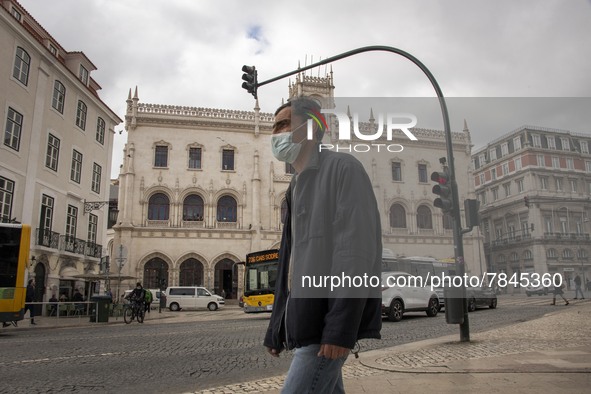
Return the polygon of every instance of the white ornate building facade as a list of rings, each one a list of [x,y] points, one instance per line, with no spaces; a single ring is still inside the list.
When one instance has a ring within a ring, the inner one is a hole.
[[[108,200],[114,127],[123,121],[99,98],[100,85],[91,77],[96,68],[83,52],[65,50],[17,1],[3,0],[0,4],[0,101],[3,130],[0,152],[0,220],[14,221],[30,225],[32,230],[30,254],[34,259],[31,263],[29,276],[35,276],[37,284],[37,300],[46,301],[53,294],[64,293],[71,298],[75,287],[85,295],[92,291],[88,282],[77,276],[97,271],[106,241],[108,205],[85,203]]]
[[[481,203],[481,229],[484,236],[484,246],[488,270],[492,272],[504,272],[518,277],[522,274],[561,274],[569,286],[577,273],[583,278],[591,278],[590,258],[591,254],[590,228],[589,218],[591,214],[591,135],[538,127],[524,126],[493,141],[473,153],[474,178],[477,196]]]
[[[242,271],[239,264],[248,252],[278,247],[281,233],[285,193],[292,176],[289,167],[273,158],[270,147],[270,138],[273,119],[272,113],[261,112],[257,101],[253,112],[140,103],[137,89],[129,92],[125,122],[128,137],[119,179],[119,216],[111,246],[111,262],[117,262],[119,249],[123,246],[122,267],[111,263],[111,275],[128,275],[142,281],[145,287],[157,287],[163,278],[168,285],[203,285],[234,298],[242,294]],[[432,183],[428,177],[431,172],[440,170],[439,158],[446,155],[443,131],[412,129],[419,141],[404,140],[404,152],[359,157],[370,175],[381,211],[384,247],[392,250],[397,255],[435,257],[441,259],[453,257],[453,239],[451,225],[433,205]],[[471,149],[470,134],[467,129],[452,135],[460,194],[462,199],[471,197],[470,167]],[[335,96],[332,72],[324,77],[298,76],[289,89],[289,96],[308,95],[330,100]],[[477,237],[469,235],[464,237],[467,272],[480,272],[479,252],[481,243]],[[360,128],[373,127],[372,118]],[[335,142],[332,133],[324,140]],[[271,110],[279,106],[272,103]]]

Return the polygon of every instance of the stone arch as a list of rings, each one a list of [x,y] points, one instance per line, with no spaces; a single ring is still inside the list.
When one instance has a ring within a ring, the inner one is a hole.
[[[206,259],[197,253],[191,252],[180,257],[176,262],[176,267],[178,267],[179,276],[179,280],[178,284],[181,286],[206,286],[206,271],[209,267]]]
[[[212,260],[212,267],[214,272],[213,289],[216,294],[223,295],[227,298],[237,298],[239,284],[238,281],[239,277],[238,272],[238,263],[241,259],[230,253],[225,253],[218,256]]]

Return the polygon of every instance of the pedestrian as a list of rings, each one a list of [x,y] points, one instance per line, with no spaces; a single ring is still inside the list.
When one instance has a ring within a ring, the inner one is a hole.
[[[560,285],[559,286],[555,286],[553,296],[553,300],[551,305],[555,305],[556,300],[556,296],[558,295],[565,301],[565,305],[568,305],[569,303],[567,299],[565,298],[563,294],[564,294],[563,290],[565,286],[564,282],[561,281]]]
[[[341,367],[360,338],[380,338],[381,322],[381,297],[378,285],[355,288],[305,288],[302,279],[315,273],[320,277],[325,274],[355,276],[380,277],[382,248],[380,219],[376,200],[370,180],[361,163],[349,154],[319,149],[326,125],[316,101],[305,97],[293,98],[276,110],[271,140],[273,154],[278,160],[291,164],[296,171],[286,192],[287,210],[281,241],[274,305],[264,344],[271,355],[277,357],[285,349],[296,349],[281,393],[323,393],[344,392]],[[311,125],[311,139],[307,139],[307,124]]]
[[[56,297],[55,293],[54,292],[49,300],[51,306],[50,311],[50,316],[57,315],[57,306],[58,300]]]
[[[591,280],[587,279],[586,282],[586,289],[587,291],[591,291]]]
[[[36,325],[34,320],[35,314],[35,305],[30,304],[35,301],[35,279],[31,279],[28,281],[28,285],[26,289],[25,302],[26,301],[24,314],[28,311],[30,312],[30,324]]]
[[[582,282],[580,276],[579,277],[578,273],[574,279],[575,287],[575,295],[574,299],[578,299],[578,295],[580,292],[581,296],[581,299],[584,299],[584,295],[581,286]]]

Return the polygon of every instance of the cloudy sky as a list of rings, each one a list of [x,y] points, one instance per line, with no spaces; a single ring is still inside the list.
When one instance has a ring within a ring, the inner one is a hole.
[[[101,97],[122,119],[125,113],[125,102],[129,89],[138,86],[140,101],[146,103],[252,110],[254,99],[241,88],[241,65],[257,65],[261,82],[289,71],[297,67],[366,45],[387,45],[407,51],[424,63],[434,75],[446,97],[591,97],[591,0],[399,0],[355,1],[197,0],[18,0],[67,51],[83,51],[99,69],[91,75],[102,86]],[[434,92],[428,80],[416,66],[402,57],[380,52],[363,54],[333,63],[335,94],[342,97],[434,97]],[[586,133],[591,132],[590,111],[581,111],[580,116],[533,117],[512,119],[487,130],[468,114],[449,111],[453,130],[459,131],[467,117],[475,148],[524,124],[531,124]],[[261,110],[271,113],[286,95],[288,80],[283,80],[261,88],[259,95]],[[116,140],[112,177],[117,177],[126,135],[124,131]],[[324,74],[325,67],[313,71],[313,75]],[[579,100],[576,105],[583,108],[589,101]],[[422,125],[416,125],[441,129],[443,125]]]

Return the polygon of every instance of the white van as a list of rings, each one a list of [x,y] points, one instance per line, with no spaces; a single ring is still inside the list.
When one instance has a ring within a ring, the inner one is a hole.
[[[172,311],[178,311],[182,309],[197,309],[206,308],[213,312],[225,304],[224,298],[221,297],[212,293],[203,287],[181,286],[173,286],[167,288],[165,292],[166,300],[166,306]]]

